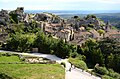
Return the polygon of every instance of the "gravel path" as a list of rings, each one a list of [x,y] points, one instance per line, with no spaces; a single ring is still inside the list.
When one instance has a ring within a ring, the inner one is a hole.
[[[60,64],[61,62],[65,62],[66,66],[65,71],[65,79],[102,79],[100,77],[92,76],[94,75],[90,76],[92,75],[84,71],[82,73],[82,70],[77,68],[74,69],[73,67],[70,72],[69,70],[71,66],[71,65],[68,61],[68,59],[62,59],[54,55],[47,54],[37,53],[30,53],[32,54],[28,53],[20,53],[8,51],[0,50],[0,52],[6,52],[19,54],[24,55],[29,55],[34,56],[43,57],[48,59],[53,60]]]

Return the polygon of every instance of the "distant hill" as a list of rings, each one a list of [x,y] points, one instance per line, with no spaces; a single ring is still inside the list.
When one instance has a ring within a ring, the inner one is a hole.
[[[98,14],[93,14],[95,15],[99,18],[105,21],[105,22],[110,21],[110,22],[112,25],[117,27],[120,28],[120,13],[102,13]],[[59,17],[66,18],[67,19],[76,15],[81,17],[82,18],[88,14],[62,14],[58,16],[61,16]]]
[[[110,22],[112,25],[117,27],[120,28],[120,13],[104,13],[100,14],[96,14],[96,16],[105,21],[106,23],[106,21],[110,21]]]
[[[105,10],[98,11],[96,10],[90,11],[78,10],[80,11],[75,10],[77,11],[71,10],[72,11],[67,10],[69,11],[65,10],[25,10],[26,13],[38,13],[47,12],[52,13],[58,15],[63,18],[67,19],[72,17],[76,15],[81,17],[81,18],[89,14],[93,14],[97,16],[99,18],[105,21],[105,22],[110,21],[110,22],[112,25],[117,27],[120,28],[120,11],[118,10],[104,11]]]

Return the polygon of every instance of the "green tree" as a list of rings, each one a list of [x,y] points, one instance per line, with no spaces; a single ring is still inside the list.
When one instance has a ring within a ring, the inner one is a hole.
[[[82,48],[81,46],[81,52],[83,53],[80,53],[86,56],[86,62],[90,64],[91,64],[92,68],[96,63],[100,63],[98,64],[103,65],[104,61],[103,55],[101,51],[98,46],[98,42],[97,44],[96,40],[92,39],[88,39],[90,40],[87,40],[83,46]]]
[[[105,65],[107,68],[111,68],[118,72],[120,72],[120,63],[119,65],[120,61],[120,52],[119,54],[120,50],[120,40],[119,39],[111,38],[105,38],[99,42],[99,46],[102,52],[105,59]]]
[[[12,10],[9,14],[11,18],[11,21],[17,23],[18,23],[18,15],[13,11]]]
[[[100,36],[105,33],[105,31],[101,29],[100,29],[96,32],[98,32]]]
[[[35,35],[33,34],[25,34],[15,33],[17,34],[12,34],[10,38],[8,40],[6,46],[7,49],[12,50],[18,51],[25,52],[29,50],[31,49],[29,48],[31,48],[35,38]]]

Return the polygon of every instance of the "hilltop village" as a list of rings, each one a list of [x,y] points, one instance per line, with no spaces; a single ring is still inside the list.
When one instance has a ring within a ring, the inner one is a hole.
[[[112,27],[109,21],[106,23],[100,19],[98,18],[94,15],[88,15],[83,18],[81,18],[78,16],[74,16],[68,19],[64,19],[58,16],[51,13],[44,12],[44,13],[29,14],[24,12],[24,7],[19,7],[15,10],[11,11],[3,10],[3,8],[0,12],[0,42],[4,44],[8,36],[8,31],[5,31],[9,29],[10,30],[14,29],[14,26],[21,24],[22,24],[27,27],[28,26],[32,24],[35,24],[35,27],[39,27],[44,33],[50,35],[54,38],[58,39],[62,39],[67,42],[71,44],[75,44],[80,45],[85,42],[88,38],[93,38],[99,40],[102,38],[107,37],[112,37],[119,38],[119,34],[120,34],[119,30],[116,29]]]
[[[25,13],[24,11],[24,7],[18,7],[16,8],[18,9],[10,11],[1,9],[0,14],[0,52],[5,52],[2,50],[6,50],[9,51],[8,53],[4,54],[0,54],[0,60],[4,60],[2,61],[0,66],[0,70],[3,74],[3,76],[5,76],[7,71],[9,71],[11,77],[11,72],[11,71],[15,71],[15,73],[12,73],[13,74],[19,73],[15,76],[19,76],[21,72],[21,79],[25,78],[28,79],[30,78],[33,79],[35,78],[42,79],[38,77],[43,73],[46,73],[44,77],[40,76],[45,79],[56,79],[58,73],[53,73],[53,69],[55,68],[55,64],[51,69],[51,65],[47,64],[45,69],[45,65],[43,65],[37,64],[42,61],[42,59],[38,57],[43,57],[43,62],[41,63],[48,62],[56,64],[55,63],[57,62],[64,66],[66,71],[63,70],[63,77],[67,72],[70,73],[69,77],[72,73],[74,77],[77,79],[75,74],[74,74],[77,68],[82,68],[81,73],[83,75],[84,71],[85,70],[94,75],[98,75],[102,79],[120,79],[120,74],[119,76],[120,70],[120,32],[116,27],[111,25],[110,21],[105,22],[94,15],[89,15],[85,16],[82,18],[76,15],[68,19],[62,18],[57,15],[48,12],[38,13],[32,14],[34,13]],[[20,62],[16,62],[16,59],[11,54],[10,51],[13,51],[18,52],[18,58]],[[52,76],[56,75],[56,78],[52,77],[46,78],[52,71]],[[59,68],[57,68],[55,72],[59,72],[59,76],[61,76],[61,70],[57,70]],[[47,57],[51,60],[56,60],[54,61],[47,61]],[[24,73],[24,71],[28,71],[29,72],[25,72],[25,77],[22,77]],[[32,56],[39,56],[37,57],[38,58],[33,57],[29,57],[29,55]],[[14,63],[10,62],[14,59],[15,59]],[[9,57],[13,57],[12,59],[8,59]],[[28,63],[32,61],[32,65]],[[20,69],[21,67],[21,70],[16,70],[14,69]],[[78,71],[77,76],[80,74],[80,72],[79,73]],[[25,60],[26,63],[22,64]],[[78,79],[82,78],[81,75]],[[15,77],[15,78],[20,79],[19,77]],[[7,63],[3,63],[4,61],[6,62],[7,60]],[[72,65],[74,65],[74,68],[72,68]],[[27,74],[31,72],[31,75]],[[66,79],[64,78],[59,78],[60,79]],[[26,70],[22,71],[24,70],[22,69],[28,69]],[[5,69],[5,74],[3,73],[4,71]],[[42,70],[46,70],[42,72],[41,73]],[[86,78],[88,77],[82,76]],[[13,70],[9,69],[12,68]],[[33,68],[33,70],[30,69]],[[33,75],[33,77],[30,76]],[[24,53],[27,52],[29,53]],[[14,66],[9,66],[12,65]],[[39,67],[41,68],[36,68]],[[7,78],[2,78],[5,79]],[[11,79],[13,78],[8,78]]]

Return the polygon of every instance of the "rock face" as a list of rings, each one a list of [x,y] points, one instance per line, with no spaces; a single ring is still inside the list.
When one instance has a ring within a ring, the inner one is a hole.
[[[17,15],[18,20],[19,22],[23,22],[24,9],[24,7],[17,7],[17,10],[16,8],[15,12]]]
[[[67,20],[67,23],[71,24],[76,31],[79,31],[79,28],[82,27],[88,28],[88,27],[96,29],[96,30],[102,28],[102,26],[105,26],[105,23],[97,18],[96,16],[92,15],[88,15],[88,16],[81,19],[79,18],[75,18],[71,17],[73,18]]]
[[[17,9],[10,12],[9,15],[11,16],[11,20],[12,18],[14,22],[19,23],[19,22],[23,22],[24,14],[24,7],[17,7]]]
[[[8,25],[6,24],[10,22],[9,15],[7,10],[3,10],[3,8],[0,12],[0,25]]]
[[[50,13],[36,13],[38,14],[34,14],[36,15],[32,18],[36,21],[45,21],[49,23],[60,23],[61,19],[61,18],[57,16]]]

